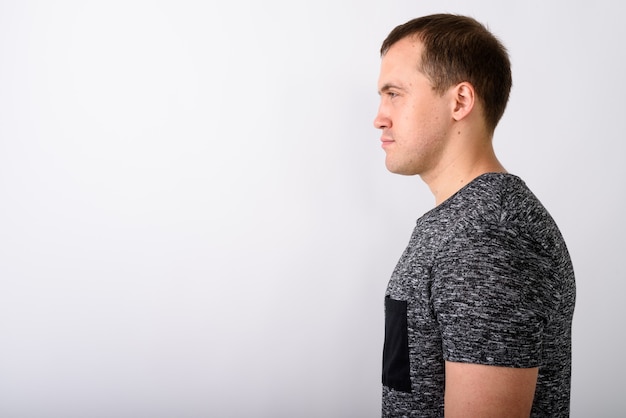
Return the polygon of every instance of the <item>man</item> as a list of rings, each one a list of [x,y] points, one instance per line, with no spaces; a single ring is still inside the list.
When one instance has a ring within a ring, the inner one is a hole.
[[[436,207],[418,219],[415,230],[390,279],[385,298],[385,339],[383,351],[383,416],[388,417],[563,417],[569,415],[571,356],[571,328],[575,299],[574,273],[566,245],[553,219],[520,178],[506,172],[493,151],[492,137],[508,101],[511,84],[510,62],[505,48],[483,25],[468,17],[441,14],[417,18],[393,29],[381,47],[382,61],[378,88],[381,100],[374,127],[381,129],[386,168],[393,173],[420,176],[434,194]]]

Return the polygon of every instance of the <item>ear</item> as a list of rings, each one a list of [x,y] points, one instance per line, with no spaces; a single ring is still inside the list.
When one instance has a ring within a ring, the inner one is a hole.
[[[454,107],[452,116],[457,122],[467,117],[472,112],[477,100],[474,88],[469,82],[461,82],[453,88]]]

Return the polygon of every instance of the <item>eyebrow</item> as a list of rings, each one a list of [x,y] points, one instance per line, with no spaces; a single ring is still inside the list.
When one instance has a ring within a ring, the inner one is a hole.
[[[385,83],[380,89],[378,92],[379,96],[380,95],[392,89],[401,90],[401,91],[405,91],[406,90],[402,87],[396,84],[392,83]]]

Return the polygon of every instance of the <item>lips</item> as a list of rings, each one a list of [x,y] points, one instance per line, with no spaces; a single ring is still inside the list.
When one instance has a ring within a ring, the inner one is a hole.
[[[381,138],[382,146],[384,148],[390,145],[394,142],[392,139],[386,138],[382,137],[384,138]]]

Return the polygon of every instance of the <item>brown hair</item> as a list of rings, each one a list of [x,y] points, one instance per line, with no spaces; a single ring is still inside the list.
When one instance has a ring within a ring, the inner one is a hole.
[[[413,36],[423,43],[424,48],[419,70],[429,78],[435,90],[442,94],[450,87],[464,81],[469,82],[474,88],[479,99],[483,105],[486,124],[493,131],[503,114],[509,97],[512,81],[510,62],[506,49],[494,35],[479,22],[470,17],[448,14],[434,14],[413,19],[393,29],[383,43],[381,49],[381,56],[385,54],[393,44],[406,37]]]

